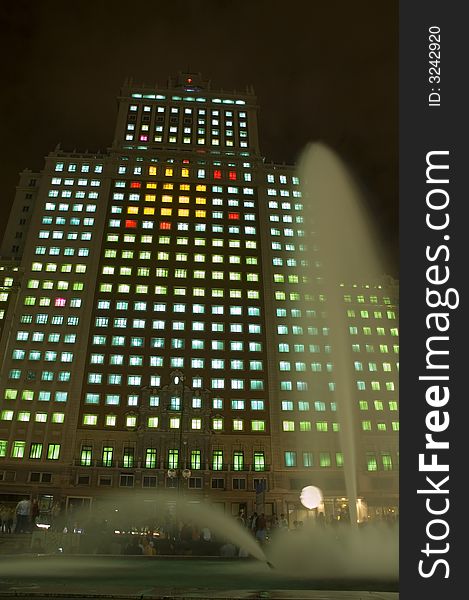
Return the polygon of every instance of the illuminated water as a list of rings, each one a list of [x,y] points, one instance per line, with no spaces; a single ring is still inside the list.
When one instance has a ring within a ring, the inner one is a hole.
[[[322,264],[321,272],[322,280],[320,289],[315,278],[311,278],[311,294],[322,293],[326,296],[330,344],[332,348],[332,358],[335,386],[335,395],[340,426],[341,447],[344,457],[344,474],[351,524],[357,524],[357,494],[354,410],[356,378],[354,370],[349,336],[340,283],[350,284],[370,282],[383,272],[379,248],[365,211],[361,194],[346,168],[333,151],[320,143],[309,145],[301,156],[299,171],[305,214],[305,221],[309,233],[317,245]],[[317,258],[313,251],[310,237],[309,242],[309,257],[311,266]]]

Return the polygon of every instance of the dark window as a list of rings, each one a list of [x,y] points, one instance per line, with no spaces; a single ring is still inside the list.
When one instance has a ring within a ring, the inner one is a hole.
[[[148,488],[153,488],[157,487],[157,477],[155,476],[144,476],[143,479],[142,486]]]
[[[212,478],[212,480],[211,485],[212,489],[224,489],[225,487],[225,480],[222,478]]]
[[[122,487],[133,487],[134,485],[134,475],[125,474],[121,474],[120,477],[120,481],[119,485]]]
[[[188,481],[188,487],[191,489],[201,489],[202,487],[202,478],[200,477],[190,477]]]

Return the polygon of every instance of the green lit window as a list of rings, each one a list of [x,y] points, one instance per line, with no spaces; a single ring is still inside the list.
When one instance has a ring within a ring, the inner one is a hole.
[[[200,470],[201,468],[201,451],[199,450],[193,450],[191,451],[190,460],[190,468],[194,470]]]
[[[111,446],[105,446],[103,447],[102,456],[102,466],[107,467],[112,467],[113,463],[113,447]]]
[[[60,444],[49,444],[48,446],[47,455],[47,459],[52,460],[57,460],[59,459],[60,451]]]
[[[329,452],[320,452],[319,460],[320,466],[321,467],[330,467],[331,465],[331,457]]]
[[[157,449],[155,448],[148,448],[146,449],[145,460],[145,468],[149,468],[153,469],[157,467]]]
[[[305,451],[307,452],[303,452],[302,456],[303,458],[303,467],[313,467],[313,453],[309,451]]]
[[[311,431],[311,422],[309,421],[300,421],[299,425],[300,431]]]
[[[367,470],[373,472],[378,470],[378,466],[376,457],[374,453],[370,452],[368,452],[366,456],[367,456]]]
[[[91,466],[92,462],[92,447],[88,445],[84,445],[81,449],[80,458],[80,465],[83,466]]]
[[[6,457],[7,453],[8,444],[7,440],[0,440],[0,457]]]
[[[124,447],[123,450],[123,467],[126,468],[133,468],[134,464],[134,448],[132,447]]]
[[[391,453],[383,452],[382,451],[381,456],[384,471],[385,470],[392,470],[393,468],[392,458],[390,454]]]
[[[179,465],[179,453],[178,449],[172,449],[168,450],[168,468],[171,469],[177,469]]]
[[[213,451],[212,460],[212,469],[215,470],[223,470],[223,451],[219,450],[215,450]]]
[[[327,432],[328,430],[328,423],[326,422],[316,422],[316,430],[320,432]]]
[[[30,460],[31,459],[39,459],[41,458],[43,445],[42,443],[31,443],[29,455]]]
[[[285,462],[285,466],[288,467],[296,467],[297,463],[297,456],[296,451],[285,451],[284,456]]]
[[[367,420],[363,421],[362,422],[362,430],[367,431],[371,431],[371,421]]]
[[[251,423],[251,430],[254,431],[265,431],[265,421],[263,420],[252,420]]]
[[[23,458],[24,456],[25,448],[25,444],[27,444],[23,441],[14,441],[13,443],[12,450],[11,454],[12,458]]]
[[[244,468],[244,453],[241,451],[235,451],[233,454],[233,470],[237,471],[245,469]]]

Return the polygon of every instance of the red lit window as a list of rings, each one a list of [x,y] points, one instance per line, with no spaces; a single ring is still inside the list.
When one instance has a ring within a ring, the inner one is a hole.
[[[66,304],[66,299],[64,298],[56,298],[55,301],[55,306],[58,307],[64,307]]]
[[[137,221],[135,220],[126,220],[125,223],[125,227],[128,228],[137,228]]]
[[[141,182],[137,181],[132,181],[130,187],[133,188],[141,188]]]
[[[148,135],[140,135],[140,141],[148,141]]]
[[[160,229],[164,230],[168,230],[171,229],[171,223],[169,222],[160,222]]]
[[[185,159],[181,162],[184,164],[188,164],[191,162],[187,159]]]
[[[235,181],[236,181],[237,177],[236,172],[234,171],[229,171],[229,179]]]
[[[236,212],[232,212],[228,213],[228,218],[231,220],[239,220],[240,218],[240,214]]]
[[[214,170],[214,179],[221,179],[221,170]]]

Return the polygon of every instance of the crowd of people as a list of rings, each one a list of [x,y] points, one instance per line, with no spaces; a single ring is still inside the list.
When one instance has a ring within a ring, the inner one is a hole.
[[[40,513],[38,500],[34,498],[24,497],[15,506],[6,504],[0,505],[0,532],[5,533],[32,533],[36,526],[36,520]]]

